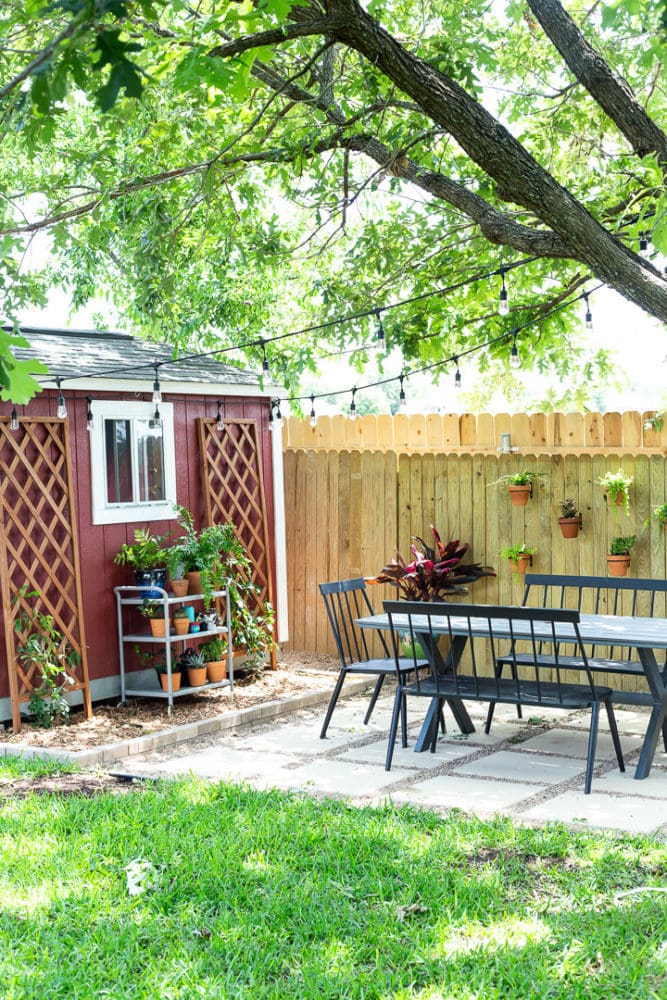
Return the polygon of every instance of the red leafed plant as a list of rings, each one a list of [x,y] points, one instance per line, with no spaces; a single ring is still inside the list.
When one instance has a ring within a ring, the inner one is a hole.
[[[421,548],[414,544],[410,545],[414,560],[407,565],[399,552],[377,576],[366,580],[366,584],[388,584],[399,589],[401,598],[418,601],[434,601],[443,599],[448,595],[467,592],[466,584],[472,583],[482,577],[495,575],[492,568],[478,563],[462,565],[462,560],[469,548],[468,543],[460,544],[458,540],[451,540],[444,546],[436,529],[430,525],[436,547],[432,548],[417,536],[412,536]]]

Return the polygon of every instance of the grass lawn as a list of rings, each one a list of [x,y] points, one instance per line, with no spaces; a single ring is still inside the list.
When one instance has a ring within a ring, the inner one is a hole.
[[[563,826],[524,830],[503,819],[486,823],[458,814],[444,820],[430,812],[404,808],[354,809],[337,802],[318,802],[283,793],[184,781],[117,796],[36,796],[6,800],[0,810],[0,994],[2,1000],[104,998],[114,1000],[359,998],[385,1000],[490,1000],[512,998],[664,998],[667,993],[667,895],[653,891],[616,896],[633,888],[666,886],[667,845],[649,838],[568,832]],[[126,866],[139,859],[152,865],[145,892],[129,893]],[[0,777],[18,772],[15,766],[0,762]]]

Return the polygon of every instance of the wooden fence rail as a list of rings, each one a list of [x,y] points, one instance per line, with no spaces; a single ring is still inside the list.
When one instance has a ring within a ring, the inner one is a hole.
[[[429,537],[429,525],[434,523],[444,538],[456,537],[471,544],[471,559],[494,565],[498,577],[474,585],[474,600],[495,603],[519,603],[523,592],[498,554],[503,546],[524,542],[535,549],[534,571],[605,576],[608,542],[612,536],[638,534],[630,570],[631,576],[664,578],[667,566],[665,533],[654,520],[647,529],[643,524],[655,507],[667,501],[666,463],[663,453],[605,452],[547,454],[533,450],[517,455],[470,453],[397,453],[393,451],[339,451],[288,449],[285,454],[286,514],[291,648],[334,653],[317,583],[324,581],[376,574],[398,549],[408,558],[411,535]],[[620,467],[634,477],[629,518],[608,508],[597,478]],[[525,467],[542,473],[532,499],[525,508],[511,507],[505,489],[493,483],[498,477]],[[583,529],[577,539],[563,540],[557,521],[559,499],[574,496],[583,515]],[[391,594],[378,588],[374,603]]]
[[[652,411],[647,413],[629,412],[623,413],[477,414],[428,414],[366,415],[353,421],[342,415],[319,418],[313,429],[309,422],[296,417],[285,419],[283,426],[283,444],[286,449],[362,450],[427,451],[494,451],[501,445],[501,435],[510,433],[512,446],[534,453],[601,449],[611,453],[613,449],[651,452],[667,449],[667,427],[659,431],[645,427],[645,423],[656,414]]]

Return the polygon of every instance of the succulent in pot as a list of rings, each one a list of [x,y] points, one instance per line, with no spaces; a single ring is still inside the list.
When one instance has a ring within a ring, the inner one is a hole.
[[[608,568],[611,576],[625,576],[628,570],[630,563],[630,557],[631,550],[636,541],[636,535],[630,536],[616,536],[611,539],[609,547],[609,553],[607,557]]]
[[[558,521],[562,534],[564,538],[572,538],[577,537],[582,524],[582,515],[577,510],[576,501],[572,498],[566,498],[559,502],[560,514]]]
[[[181,671],[187,671],[188,675],[188,683],[190,687],[196,687],[201,686],[206,683],[206,665],[203,656],[199,650],[192,647],[187,647],[180,656],[177,661],[180,667]]]

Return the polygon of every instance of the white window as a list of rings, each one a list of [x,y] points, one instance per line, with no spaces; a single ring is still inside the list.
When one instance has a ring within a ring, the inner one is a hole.
[[[157,425],[153,418],[154,404],[117,401],[92,400],[93,428],[90,432],[93,524],[104,524],[171,519],[175,515],[176,491],[173,404],[161,403],[159,407],[161,420]]]

